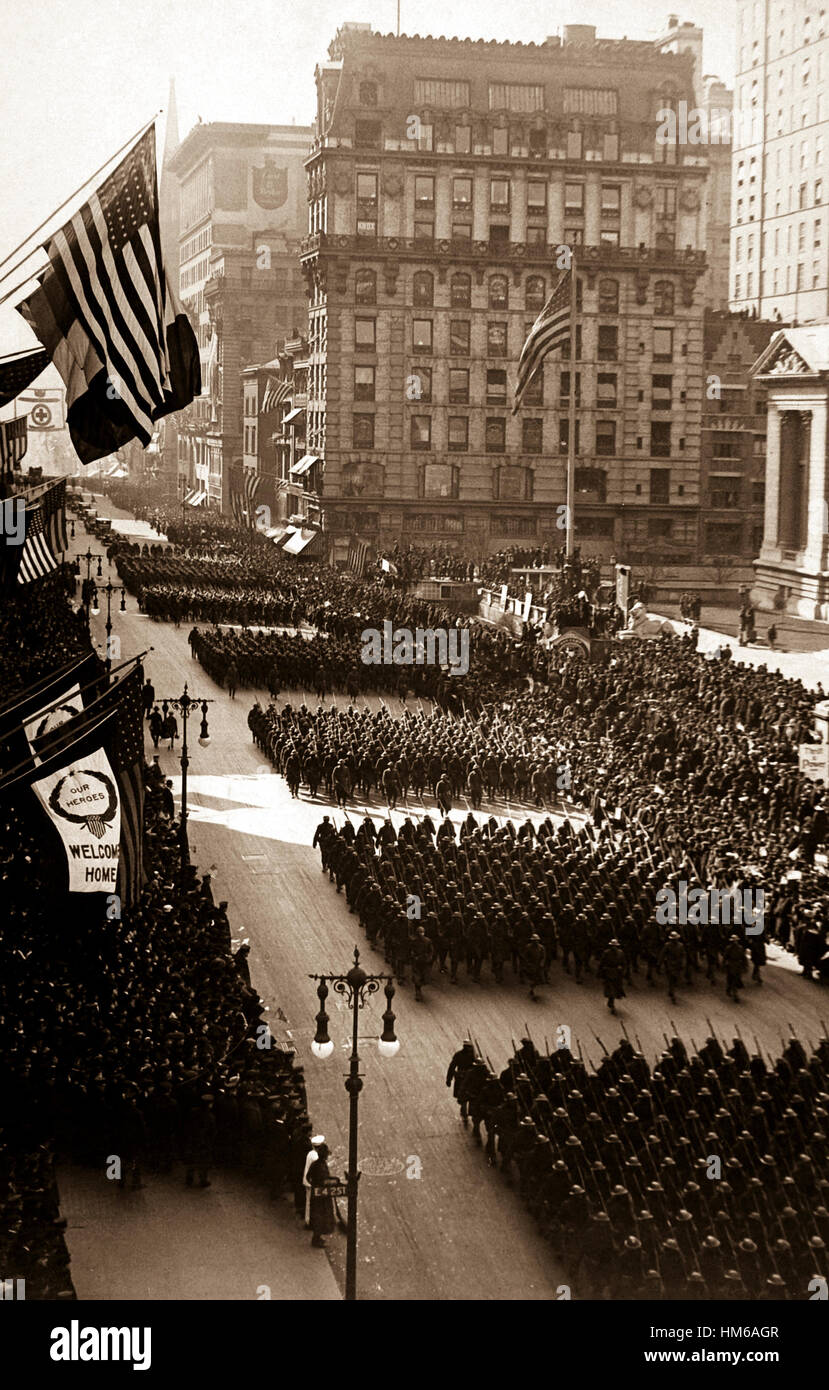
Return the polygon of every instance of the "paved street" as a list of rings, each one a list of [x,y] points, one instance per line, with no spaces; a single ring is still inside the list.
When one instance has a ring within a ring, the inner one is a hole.
[[[376,1299],[551,1299],[566,1278],[512,1191],[486,1165],[461,1124],[444,1080],[448,1058],[469,1031],[497,1067],[503,1065],[511,1042],[528,1029],[538,1046],[553,1045],[557,1026],[570,1027],[574,1048],[596,1063],[602,1051],[596,1033],[609,1048],[621,1037],[621,1022],[609,1019],[597,980],[577,986],[554,966],[551,984],[533,1004],[518,983],[452,986],[441,976],[427,989],[425,1003],[415,1004],[410,986],[398,990],[394,1004],[402,1050],[393,1061],[382,1061],[375,1047],[384,997],[370,1001],[364,1016],[362,1053],[365,1085],[361,1100],[360,1295]],[[211,870],[216,898],[227,898],[234,934],[251,939],[251,977],[268,1005],[274,1034],[295,1044],[306,1071],[312,1120],[334,1149],[332,1171],[344,1168],[348,1100],[343,1086],[348,1028],[331,995],[332,1037],[343,1051],[321,1064],[309,1052],[318,1000],[308,972],[347,971],[357,944],[368,970],[386,970],[383,958],[368,948],[356,920],[322,873],[310,840],[323,811],[333,814],[323,798],[294,800],[251,740],[245,721],[255,693],[244,691],[232,702],[189,657],[186,624],[179,630],[140,616],[131,597],[126,614],[113,614],[124,656],[153,645],[147,668],[159,695],[178,695],[187,679],[192,694],[216,698],[210,709],[211,746],[190,742],[191,855],[202,871]],[[772,946],[762,988],[748,985],[735,1017],[744,1037],[776,1055],[792,1022],[801,1036],[816,1041],[827,1013],[825,992],[800,977],[795,961]],[[721,987],[684,993],[672,1007],[661,990],[646,989],[640,978],[622,1006],[625,1027],[652,1058],[674,1022],[685,1040],[702,1043],[709,1018],[720,1038],[733,1038],[735,1013]],[[79,1290],[84,1289],[93,1244],[68,1232]],[[164,1213],[168,1242],[188,1241],[190,1222],[171,1200]],[[328,1254],[338,1283],[343,1281],[344,1241],[335,1235]],[[178,749],[161,753],[161,765],[179,788]],[[206,1246],[205,1262],[221,1258],[221,1242]],[[211,1191],[202,1209],[206,1230],[215,1200]],[[85,550],[89,541],[79,526],[75,549]],[[117,1286],[119,1266],[114,1258],[109,1283]],[[96,635],[103,637],[103,616],[92,620]],[[364,812],[361,800],[348,808],[351,816]],[[108,1220],[90,1205],[90,1220]],[[298,704],[302,696],[289,691],[283,698]]]

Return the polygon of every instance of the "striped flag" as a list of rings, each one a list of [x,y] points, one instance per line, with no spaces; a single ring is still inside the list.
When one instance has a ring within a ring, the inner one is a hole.
[[[516,414],[528,385],[540,367],[548,353],[568,340],[571,333],[570,315],[571,269],[562,273],[549,298],[531,328],[520,354],[514,402],[512,413]]]
[[[27,451],[28,441],[27,416],[23,415],[14,419],[0,422],[0,474],[7,479],[20,464]]]
[[[0,362],[0,408],[12,401],[40,375],[49,364],[49,354],[42,348],[36,348],[16,355]]]
[[[255,529],[255,499],[261,485],[262,477],[251,470],[246,470],[244,481],[244,502],[243,507],[246,525],[251,529]]]
[[[26,509],[25,539],[17,575],[17,582],[22,585],[44,577],[57,569],[57,561],[49,546],[45,528],[42,505],[38,503]]]
[[[66,492],[66,480],[58,480],[40,499],[48,543],[53,555],[63,554],[68,548],[65,508]]]
[[[279,381],[269,375],[264,392],[260,411],[262,415],[270,413],[291,393],[291,382],[283,380]]]
[[[116,778],[120,798],[121,820],[121,848],[119,870],[119,893],[124,905],[129,906],[135,902],[145,881],[143,858],[144,832],[144,763],[141,695],[143,684],[143,668],[137,663],[130,673],[118,684],[115,729],[108,751],[111,765]]]
[[[73,444],[81,461],[87,464],[112,453],[136,436],[145,447],[151,442],[154,421],[189,404],[201,389],[198,343],[190,323],[178,307],[164,271],[160,240],[154,130],[151,126],[87,202],[46,244],[50,264],[39,277],[39,288],[18,307],[50,355],[67,388],[68,422]]]

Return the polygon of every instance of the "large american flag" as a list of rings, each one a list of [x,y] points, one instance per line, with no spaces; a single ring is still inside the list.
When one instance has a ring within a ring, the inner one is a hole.
[[[261,476],[250,470],[246,470],[244,480],[244,501],[243,508],[246,523],[249,529],[255,529],[256,520],[255,515],[255,500],[262,481]]]
[[[39,502],[26,508],[25,529],[25,538],[16,580],[20,584],[26,584],[45,577],[57,569],[57,562],[50,548],[46,532],[42,507]]]
[[[87,202],[45,246],[50,260],[36,291],[19,306],[59,370],[67,388],[68,422],[76,452],[85,464],[101,458],[137,436],[145,446],[151,442],[155,420],[190,403],[201,387],[198,346],[191,326],[177,306],[165,274],[161,252],[155,154],[155,130],[151,126]]]
[[[560,346],[569,339],[571,332],[570,313],[571,280],[572,270],[567,270],[562,273],[550,296],[531,328],[520,354],[514,402],[512,413],[516,415],[527,387],[550,351]]]

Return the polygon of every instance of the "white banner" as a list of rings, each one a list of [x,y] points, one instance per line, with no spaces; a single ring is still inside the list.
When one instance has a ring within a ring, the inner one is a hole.
[[[530,613],[530,609],[532,604],[532,591],[526,591],[525,596],[522,613],[521,615],[524,622],[528,621]]]
[[[28,719],[23,726],[36,765],[42,761],[36,747],[37,741],[47,736],[83,712],[84,707],[79,684],[77,682],[64,692],[59,706],[55,707],[48,703]]]
[[[810,780],[823,782],[825,786],[829,784],[829,744],[818,743],[820,744],[799,744],[799,770]]]
[[[113,772],[103,748],[77,758],[77,766],[71,764],[32,784],[33,790],[61,836],[67,856],[70,892],[116,892],[121,826],[119,793]]]
[[[617,564],[615,568],[616,572],[616,604],[626,616],[628,610],[631,566]]]

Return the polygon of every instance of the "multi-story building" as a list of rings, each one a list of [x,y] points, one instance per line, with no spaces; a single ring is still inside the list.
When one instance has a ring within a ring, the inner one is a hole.
[[[321,526],[321,508],[318,494],[321,474],[321,459],[308,449],[306,427],[308,343],[303,337],[281,343],[277,356],[268,363],[249,367],[242,372],[244,449],[241,468],[232,472],[232,488],[241,494],[244,486],[242,470],[254,471],[260,479],[256,494],[256,506],[267,506],[270,529],[283,529],[294,519],[310,527]]]
[[[301,252],[310,297],[308,440],[324,462],[323,503],[332,559],[344,560],[350,539],[450,544],[482,555],[515,541],[561,541],[557,510],[564,502],[570,391],[577,397],[576,536],[594,553],[679,559],[697,555],[700,506],[699,467],[702,408],[706,166],[703,152],[660,137],[657,113],[693,101],[693,54],[663,54],[654,43],[598,40],[590,26],[572,26],[541,45],[380,36],[364,25],[344,25],[316,73],[318,108],[314,142],[308,161],[309,232]],[[510,411],[516,362],[527,331],[557,280],[556,247],[575,247],[579,300],[575,373],[566,352],[548,358],[515,416]]]
[[[767,419],[765,387],[750,372],[780,325],[776,322],[747,318],[740,314],[710,312],[705,317],[704,353],[706,368],[705,402],[702,423],[701,472],[701,556],[715,563],[737,565],[756,558],[763,540]]]
[[[229,509],[230,469],[244,453],[241,372],[247,364],[272,359],[279,338],[298,336],[307,316],[304,284],[296,256],[306,220],[303,162],[312,132],[306,127],[212,123],[196,125],[168,161],[179,182],[179,294],[196,326],[202,358],[203,392],[179,419],[179,469],[183,481],[208,493],[208,505]]]
[[[731,306],[794,323],[812,322],[826,318],[829,308],[826,193],[829,189],[829,37],[825,8],[810,0],[740,0],[738,7],[737,52],[732,170],[732,205]]]

